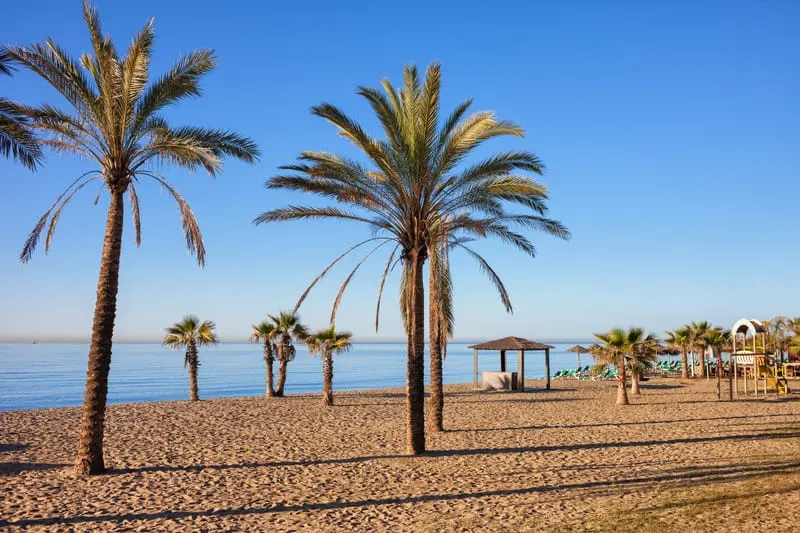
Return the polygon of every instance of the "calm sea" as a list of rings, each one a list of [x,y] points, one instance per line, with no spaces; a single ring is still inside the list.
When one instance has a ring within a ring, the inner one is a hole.
[[[70,406],[77,406],[82,403],[88,348],[87,344],[27,343],[0,343],[0,411]],[[113,350],[108,399],[110,403],[180,400],[188,398],[188,375],[183,366],[183,353],[165,349],[159,344],[117,343]],[[264,394],[265,368],[260,345],[228,343],[201,350],[198,383],[201,398],[249,396]],[[334,364],[334,391],[400,387],[405,385],[406,343],[356,343],[350,352],[336,357]],[[298,346],[296,359],[289,364],[286,393],[321,392],[321,364],[319,358],[312,358],[304,348]],[[450,344],[444,367],[444,383],[471,383],[473,376],[472,351],[464,344]],[[551,351],[551,371],[577,366],[576,355],[564,352],[571,344],[553,344],[557,348]],[[526,355],[526,379],[544,376],[544,352],[531,352]],[[498,352],[480,352],[479,370],[499,370]],[[508,353],[509,370],[516,370],[516,353]],[[590,364],[590,358],[583,356],[582,364]]]

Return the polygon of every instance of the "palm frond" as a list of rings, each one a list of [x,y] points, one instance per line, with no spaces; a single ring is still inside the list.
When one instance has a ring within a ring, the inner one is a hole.
[[[186,240],[188,251],[195,255],[199,266],[203,267],[205,264],[205,251],[201,231],[191,208],[178,191],[165,179],[155,174],[147,172],[140,172],[141,174],[146,175],[156,180],[167,190],[177,203],[181,217],[181,221]]]
[[[357,271],[372,254],[390,241],[386,240],[376,246],[365,255],[362,259],[352,270],[341,285],[333,304],[330,319],[330,323],[333,327],[335,323],[335,317],[342,298],[347,287]]]
[[[292,314],[296,314],[304,301],[316,284],[340,261],[346,256],[358,248],[368,243],[378,240],[388,240],[388,238],[380,237],[375,237],[360,242],[346,250],[346,251],[333,260],[330,264],[326,266],[323,270],[307,287],[301,295],[298,300],[292,311]]]

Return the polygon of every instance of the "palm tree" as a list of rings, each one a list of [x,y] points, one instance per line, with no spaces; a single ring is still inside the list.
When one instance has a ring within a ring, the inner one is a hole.
[[[717,400],[721,400],[721,377],[723,370],[722,359],[721,355],[723,346],[730,342],[730,332],[717,327],[708,329],[704,335],[703,342],[705,346],[711,347],[716,361],[717,372],[717,379],[716,392]],[[729,371],[733,372],[732,365]]]
[[[0,156],[14,159],[33,171],[42,162],[42,154],[40,146],[31,128],[30,119],[27,114],[25,107],[0,96]],[[14,70],[11,63],[11,59],[6,49],[0,48],[0,74],[11,75]]]
[[[289,312],[281,311],[277,316],[273,315],[267,315],[274,325],[277,342],[277,346],[276,355],[279,362],[279,373],[275,395],[277,397],[283,397],[288,363],[295,358],[296,350],[292,343],[293,341],[302,342],[308,337],[308,330],[300,321],[299,316],[294,312]]]
[[[178,349],[186,347],[184,366],[189,368],[190,390],[190,401],[199,401],[197,379],[197,371],[199,366],[198,353],[198,347],[217,344],[218,338],[214,332],[215,326],[213,321],[206,321],[200,322],[196,315],[186,315],[181,321],[166,329],[167,333],[163,340],[163,346]]]
[[[707,374],[705,362],[705,349],[706,351],[705,335],[714,327],[707,321],[702,321],[698,322],[691,322],[689,325],[691,345],[698,354],[698,361],[700,368],[699,377],[707,377]]]
[[[333,355],[343,353],[349,351],[351,347],[351,340],[352,334],[348,332],[335,331],[334,325],[328,328],[320,330],[314,334],[306,337],[305,342],[309,350],[312,355],[321,355],[322,359],[323,377],[323,404],[327,406],[332,406],[334,402],[333,397],[332,383],[333,377]]]
[[[657,337],[653,334],[649,334],[645,335],[643,328],[630,328],[628,331],[627,344],[628,364],[631,371],[631,393],[637,395],[641,395],[639,384],[641,378],[645,370],[652,367],[659,357],[658,352],[659,347]]]
[[[274,378],[273,366],[276,349],[275,341],[277,337],[277,329],[275,324],[266,320],[251,326],[251,334],[249,338],[250,342],[263,342],[264,359],[266,364],[266,397],[275,397],[275,390],[273,384],[273,376]]]
[[[788,336],[791,329],[791,319],[784,316],[777,316],[769,321],[765,321],[768,328],[768,333],[774,342],[775,350],[779,357],[779,362],[783,363],[784,357],[788,344]]]
[[[688,361],[687,352],[690,341],[690,331],[688,326],[684,325],[684,326],[673,331],[667,331],[667,342],[680,347],[681,351],[682,365],[681,378],[686,379],[689,377],[688,372]]]
[[[618,389],[616,403],[618,405],[628,405],[629,402],[625,386],[626,380],[626,359],[625,352],[627,348],[628,335],[622,328],[615,328],[605,333],[596,333],[593,335],[605,345],[600,349],[594,352],[596,358],[603,363],[616,365],[618,369],[617,377],[618,383]]]
[[[544,217],[547,191],[542,185],[516,171],[542,173],[542,164],[532,153],[521,151],[501,153],[467,167],[463,162],[477,147],[489,139],[505,135],[522,136],[523,130],[513,123],[497,120],[491,111],[466,116],[472,101],[463,102],[441,123],[439,100],[441,75],[438,63],[429,67],[422,81],[415,66],[405,68],[403,88],[398,90],[386,79],[381,83],[384,91],[360,86],[358,93],[368,101],[382,126],[386,139],[373,138],[359,124],[329,103],[312,108],[312,113],[330,122],[368,158],[369,165],[328,152],[302,152],[297,164],[281,167],[291,173],[271,178],[267,187],[295,190],[320,195],[343,205],[327,207],[290,206],[265,212],[255,219],[255,223],[321,218],[342,219],[363,223],[376,232],[376,236],[356,244],[326,267],[299,298],[296,310],[314,285],[343,257],[366,245],[373,246],[345,279],[334,303],[332,317],[351,278],[369,256],[388,245],[392,247],[380,282],[376,318],[377,325],[384,282],[396,261],[402,263],[400,304],[408,342],[406,402],[408,452],[416,455],[425,451],[424,396],[425,307],[423,265],[437,245],[446,242],[475,259],[507,299],[502,283],[487,261],[465,245],[467,238],[496,237],[533,256],[536,248],[516,228],[545,230],[567,238],[569,232],[560,224]],[[517,204],[533,213],[519,214],[506,211],[506,204]],[[443,240],[433,241],[435,234]]]
[[[58,151],[80,155],[98,166],[74,180],[39,220],[25,242],[20,258],[23,263],[31,258],[40,236],[47,226],[45,249],[49,248],[61,212],[78,191],[96,181],[108,191],[110,199],[101,261],[88,362],[87,382],[75,470],[77,475],[98,474],[104,472],[103,449],[104,419],[115,317],[123,226],[124,195],[128,193],[137,244],[141,243],[138,188],[144,179],[153,179],[177,201],[188,249],[195,254],[201,267],[205,261],[205,250],[200,230],[190,207],[174,186],[157,170],[169,163],[191,170],[203,168],[213,177],[222,171],[222,157],[231,156],[249,162],[257,160],[258,151],[253,141],[230,132],[194,127],[172,127],[161,112],[172,104],[200,94],[199,79],[216,66],[213,51],[203,50],[191,53],[178,61],[173,68],[151,83],[149,67],[154,35],[151,19],[135,37],[123,58],[119,56],[110,37],[103,33],[97,11],[85,1],[83,9],[92,44],[92,53],[84,54],[78,62],[52,40],[25,47],[8,47],[8,54],[15,61],[35,72],[56,89],[74,109],[74,114],[48,104],[26,111],[34,129],[42,134],[41,143]]]

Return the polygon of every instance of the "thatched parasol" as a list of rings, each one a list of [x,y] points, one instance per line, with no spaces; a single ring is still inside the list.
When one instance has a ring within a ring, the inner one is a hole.
[[[581,362],[580,355],[583,353],[590,353],[590,350],[580,345],[576,345],[565,351],[573,353],[577,353],[578,360],[578,364],[579,368],[581,366]]]

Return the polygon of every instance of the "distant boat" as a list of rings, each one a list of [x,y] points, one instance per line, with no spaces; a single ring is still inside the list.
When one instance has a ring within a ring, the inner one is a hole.
[[[36,340],[32,341],[32,344],[37,344],[38,342],[39,341],[34,341]]]

